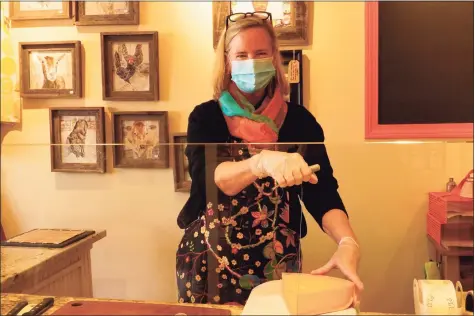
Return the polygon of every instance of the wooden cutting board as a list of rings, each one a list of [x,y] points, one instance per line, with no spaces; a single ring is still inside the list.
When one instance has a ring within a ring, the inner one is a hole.
[[[72,301],[54,312],[52,315],[136,315],[178,315],[182,316],[191,315],[231,315],[230,310],[206,307],[202,307],[179,305],[157,304],[146,303],[128,302],[83,301]]]
[[[89,236],[95,233],[95,231],[89,230],[52,229],[33,229],[33,230],[23,233],[5,241],[1,241],[1,246],[28,247],[60,248],[62,248]]]

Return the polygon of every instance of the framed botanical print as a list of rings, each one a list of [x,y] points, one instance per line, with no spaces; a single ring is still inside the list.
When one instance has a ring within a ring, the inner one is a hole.
[[[298,61],[299,65],[299,73],[298,82],[294,83],[290,83],[290,102],[301,105],[305,105],[303,103],[303,59],[302,50],[281,50],[281,53],[283,64],[284,69],[286,73],[286,77],[288,77],[288,68],[290,61],[294,60]]]
[[[151,112],[118,112],[112,113],[112,126],[114,147],[113,163],[115,168],[169,168],[169,149],[167,143],[169,139],[168,126],[168,113],[161,111],[153,111]]]
[[[96,108],[54,108],[50,109],[50,127],[51,149],[51,171],[58,172],[104,173],[106,160],[104,124],[104,107],[98,107]]]
[[[139,25],[139,13],[140,1],[134,1],[77,1],[75,4],[76,13],[75,20],[75,24],[80,26],[93,25]]]
[[[10,1],[10,19],[14,21],[27,20],[39,20],[62,19],[67,19],[71,18],[71,1]]]
[[[311,2],[297,1],[213,1],[213,44],[215,49],[226,23],[226,17],[231,14],[236,13],[244,13],[258,11],[265,11],[272,13],[272,21],[280,46],[304,46],[309,44],[308,40],[309,18],[309,9],[312,4]]]
[[[175,189],[176,192],[190,192],[191,188],[191,178],[189,172],[189,165],[187,156],[185,155],[185,151],[187,139],[187,133],[177,133],[172,136],[173,152],[173,166]]]
[[[130,101],[153,101],[158,100],[159,85],[158,66],[158,32],[132,32],[112,33],[101,33],[102,72],[103,96],[103,100]]]
[[[20,63],[20,93],[23,98],[82,98],[81,54],[81,41],[65,41],[63,42],[27,42],[19,43]]]

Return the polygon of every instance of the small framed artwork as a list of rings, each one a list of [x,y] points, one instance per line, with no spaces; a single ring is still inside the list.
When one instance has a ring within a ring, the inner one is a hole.
[[[75,1],[76,11],[75,24],[80,26],[95,25],[139,25],[139,13],[140,1],[104,1],[100,2],[92,1]]]
[[[298,61],[299,65],[299,71],[298,82],[290,83],[290,102],[301,105],[303,105],[303,59],[302,50],[282,50],[281,53],[283,64],[284,69],[286,73],[286,77],[288,77],[288,68],[290,61],[294,60]]]
[[[213,44],[215,49],[222,32],[226,25],[226,19],[228,15],[236,13],[243,13],[259,11],[265,11],[271,13],[272,17],[272,21],[280,46],[304,46],[309,45],[308,37],[309,23],[309,9],[312,4],[311,2],[297,1],[213,1]]]
[[[51,171],[57,172],[104,173],[106,156],[105,146],[104,119],[104,107],[98,107],[96,108],[58,108],[50,109],[50,126],[51,148]]]
[[[185,154],[185,150],[187,141],[187,133],[177,133],[172,136],[173,150],[173,168],[174,174],[175,192],[190,192],[191,186],[191,178],[189,172],[189,168],[188,159]]]
[[[62,19],[67,19],[71,18],[71,8],[72,4],[71,1],[11,1],[9,9],[10,11],[10,19],[14,21],[29,20],[39,20]]]
[[[81,54],[81,41],[70,41],[68,42],[27,42],[19,43],[20,61],[20,93],[23,98],[82,98]]]
[[[168,127],[168,113],[161,111],[154,111],[152,112],[118,112],[112,113],[112,126],[114,147],[114,167],[119,168],[169,168],[169,149],[167,143],[169,138]]]
[[[158,100],[158,88],[159,84],[158,79],[158,32],[135,32],[113,33],[101,33],[102,72],[103,88],[103,100],[130,101],[151,101]]]

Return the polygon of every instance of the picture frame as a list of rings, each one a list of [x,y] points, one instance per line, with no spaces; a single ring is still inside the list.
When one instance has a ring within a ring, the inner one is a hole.
[[[281,50],[281,55],[284,69],[287,74],[289,64],[291,60],[297,60],[299,63],[299,83],[290,83],[290,102],[300,105],[303,105],[304,102],[303,97],[303,54],[302,50]]]
[[[105,173],[106,169],[105,132],[104,125],[104,107],[71,108],[50,108],[50,131],[51,153],[51,172]]]
[[[186,147],[187,139],[187,133],[176,133],[172,135],[173,153],[173,166],[174,182],[175,192],[190,192],[191,188],[191,178],[189,174],[188,160],[184,152]]]
[[[164,111],[157,111],[133,112],[112,112],[112,125],[113,141],[115,145],[113,151],[113,164],[115,168],[147,168],[164,169],[169,167],[169,147],[167,143],[169,139],[168,122],[168,112]]]
[[[102,74],[103,92],[103,99],[117,101],[157,101],[159,97],[158,52],[158,32],[101,32],[101,39]],[[127,61],[124,56],[128,57]]]
[[[9,18],[13,21],[38,20],[46,20],[69,19],[72,17],[72,1],[10,1],[9,12],[10,16]],[[49,11],[46,7],[51,6]]]
[[[77,1],[75,4],[75,24],[79,26],[104,25],[138,25],[140,17],[140,1],[113,1],[103,2],[81,1]]]
[[[24,98],[82,98],[82,62],[81,41],[59,41],[57,42],[23,42],[19,43],[20,66],[20,95]]]
[[[269,11],[273,16],[274,27],[280,46],[305,46],[309,45],[309,9],[312,2],[294,1],[282,1],[278,2],[272,1],[213,1],[213,47],[216,49],[220,36],[226,25],[226,17],[233,12],[233,6],[239,6],[239,12]],[[277,5],[282,6],[282,13]]]

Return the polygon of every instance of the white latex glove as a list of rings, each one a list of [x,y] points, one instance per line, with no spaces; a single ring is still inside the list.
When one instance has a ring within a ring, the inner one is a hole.
[[[313,184],[317,184],[318,180],[316,174],[311,169],[300,154],[296,153],[291,153],[263,150],[260,153],[251,157],[250,162],[251,171],[255,176],[262,177],[270,176],[276,181],[280,187],[287,187],[295,185],[299,185],[303,182],[309,182]]]

